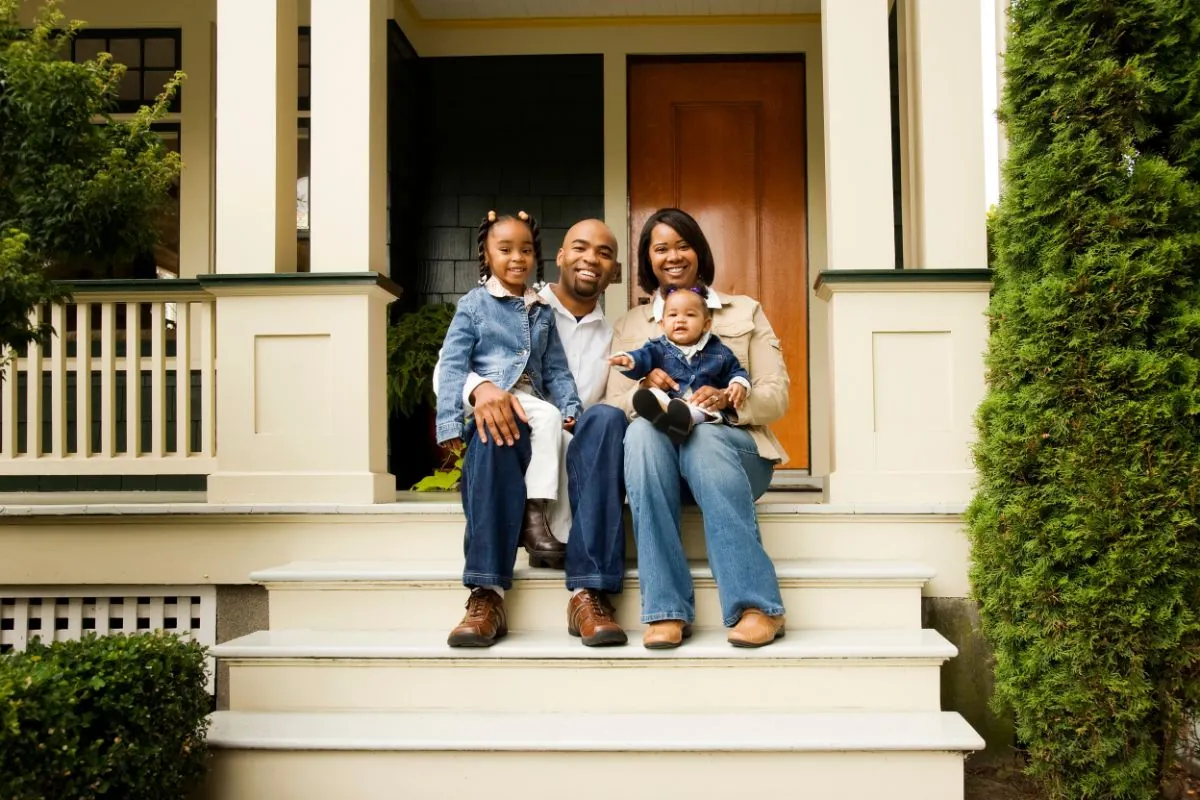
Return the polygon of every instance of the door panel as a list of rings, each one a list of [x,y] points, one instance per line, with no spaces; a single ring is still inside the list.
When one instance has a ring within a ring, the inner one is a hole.
[[[714,288],[719,292],[750,295],[759,301],[781,341],[791,381],[791,403],[788,415],[772,427],[791,457],[783,468],[808,468],[807,260],[804,113],[804,67],[800,60],[728,61],[631,63],[629,70],[629,149],[630,241],[633,250],[645,220],[662,206],[680,207],[697,218],[711,244],[716,265]],[[630,300],[644,302],[644,295],[633,284]],[[636,252],[632,253],[630,275],[637,275]]]

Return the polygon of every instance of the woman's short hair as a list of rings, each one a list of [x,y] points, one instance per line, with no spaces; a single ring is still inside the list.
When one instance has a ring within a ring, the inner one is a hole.
[[[694,218],[687,213],[677,208],[665,208],[657,211],[648,219],[642,229],[637,248],[638,270],[638,284],[643,291],[652,294],[659,288],[659,282],[651,266],[650,253],[651,235],[654,228],[661,223],[671,228],[692,247],[697,256],[698,266],[698,281],[707,286],[712,284],[715,272],[715,266],[710,246],[701,228]]]

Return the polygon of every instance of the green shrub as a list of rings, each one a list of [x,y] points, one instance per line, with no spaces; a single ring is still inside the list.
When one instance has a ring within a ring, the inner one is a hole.
[[[418,310],[402,316],[389,327],[387,344],[388,362],[387,384],[389,413],[396,412],[409,416],[424,403],[435,404],[432,381],[433,372],[444,339],[455,311],[455,306],[447,303],[425,305]]]
[[[982,607],[984,632],[996,651],[997,703],[1012,708],[1032,773],[1054,800],[1156,797],[1178,751],[1187,717],[1195,713],[1200,690],[1200,537],[1196,508],[1200,491],[1200,390],[1200,138],[1200,3],[1195,0],[1021,0],[1012,4],[1002,114],[1010,139],[1004,192],[995,222],[996,258],[987,361],[989,390],[978,416],[980,439],[975,453],[981,484],[967,515],[973,549],[972,583]]]
[[[78,800],[86,798],[118,798],[122,800],[171,800],[186,798],[202,778],[206,769],[205,733],[212,700],[205,688],[205,649],[198,644],[160,633],[128,636],[88,637],[81,641],[31,645],[26,652],[0,656],[0,800]]]

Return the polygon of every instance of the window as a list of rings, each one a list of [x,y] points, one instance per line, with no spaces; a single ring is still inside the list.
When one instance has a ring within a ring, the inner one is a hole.
[[[298,51],[298,108],[302,111],[309,111],[311,107],[311,87],[310,83],[311,69],[311,39],[310,28],[302,27],[299,32]]]
[[[80,63],[94,58],[101,52],[110,52],[115,62],[123,64],[127,69],[119,91],[118,112],[133,112],[143,105],[152,103],[168,81],[181,67],[181,29],[96,29],[81,31],[71,45],[71,60]],[[178,113],[181,109],[181,91],[172,100],[170,111]]]

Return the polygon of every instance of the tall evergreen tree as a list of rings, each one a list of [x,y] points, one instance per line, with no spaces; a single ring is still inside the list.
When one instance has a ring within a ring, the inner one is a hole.
[[[996,227],[995,287],[989,314],[988,393],[978,415],[980,488],[967,516],[973,547],[972,583],[982,607],[984,631],[996,651],[997,702],[1011,707],[1034,774],[1055,800],[1154,798],[1175,760],[1186,722],[1200,695],[1200,296],[1200,0],[1012,0],[1001,115],[1011,142]]]

